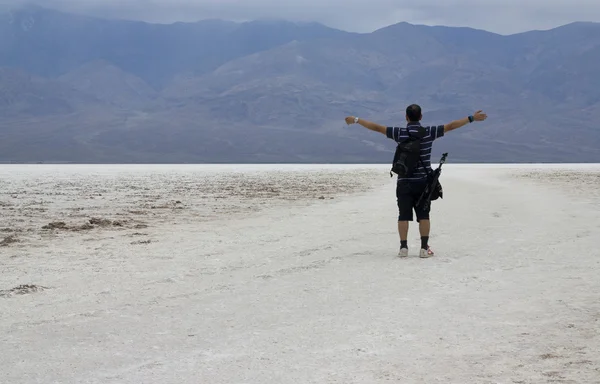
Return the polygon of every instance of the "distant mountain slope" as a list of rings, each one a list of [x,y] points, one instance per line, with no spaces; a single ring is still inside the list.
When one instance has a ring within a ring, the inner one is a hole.
[[[175,74],[183,72],[205,73],[228,61],[257,51],[269,49],[293,40],[306,40],[340,35],[345,33],[317,24],[298,24],[287,22],[253,22],[238,24],[229,22],[212,20],[194,23],[179,23],[168,25],[128,21],[95,19],[91,17],[67,14],[38,7],[25,7],[3,15],[0,21],[0,66],[19,67],[38,75],[52,77],[60,76],[89,62],[100,59],[108,61],[137,76],[156,87],[164,85]]]
[[[159,98],[159,93],[141,79],[136,76],[127,73],[108,62],[103,60],[98,60],[88,63],[58,78],[60,82],[64,83],[81,92],[94,97],[108,104],[123,108],[141,109],[148,108],[155,105]]]
[[[240,24],[216,20],[166,25],[98,19],[28,7],[0,16],[0,76],[0,161],[154,162],[390,162],[395,143],[359,126],[346,127],[342,119],[350,113],[388,125],[404,125],[404,108],[413,101],[424,106],[424,124],[443,124],[482,107],[490,117],[486,123],[468,126],[447,136],[435,144],[435,155],[449,150],[451,161],[501,162],[600,162],[600,86],[600,23],[573,23],[556,29],[505,36],[468,28],[432,27],[399,23],[368,34],[345,33],[317,24],[299,24],[280,21],[259,21]]]
[[[25,116],[37,117],[46,115],[69,114],[83,108],[87,105],[96,102],[94,98],[85,96],[58,80],[42,78],[14,68],[0,68],[0,111],[3,118],[10,117],[17,118]]]

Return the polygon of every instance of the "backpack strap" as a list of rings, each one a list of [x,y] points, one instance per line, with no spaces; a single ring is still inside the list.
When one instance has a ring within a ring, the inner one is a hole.
[[[419,155],[419,159],[418,163],[425,171],[428,175],[430,177],[432,177],[432,173],[433,174],[428,168],[424,166],[423,161],[422,163],[421,158]],[[421,139],[425,136],[423,135],[422,134]],[[420,125],[419,128],[423,129]],[[409,132],[408,130],[408,126],[407,129],[408,133]]]
[[[428,176],[429,177],[433,176],[432,175],[432,172],[426,167],[424,165],[420,158],[419,157],[419,162],[420,166],[424,169]]]

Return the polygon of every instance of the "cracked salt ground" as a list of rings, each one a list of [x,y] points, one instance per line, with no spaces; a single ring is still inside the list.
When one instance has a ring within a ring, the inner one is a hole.
[[[496,165],[475,166],[446,164],[443,175],[445,198],[434,203],[431,243],[437,255],[424,261],[415,256],[418,236],[414,224],[410,232],[411,258],[396,259],[398,242],[395,225],[394,181],[389,178],[389,166],[315,166],[259,168],[248,171],[253,185],[227,197],[219,186],[203,186],[203,182],[224,186],[240,179],[239,167],[108,167],[24,167],[14,174],[9,167],[0,167],[1,195],[0,213],[9,218],[2,236],[15,234],[20,241],[0,248],[0,289],[4,291],[27,285],[50,288],[0,299],[0,382],[23,384],[46,382],[75,383],[355,383],[599,383],[600,371],[600,278],[600,259],[595,252],[599,227],[598,196],[581,172],[597,177],[600,166],[538,167],[533,178],[529,167]],[[41,230],[45,224],[63,220],[67,226],[81,225],[92,218],[123,221],[122,227],[96,225],[88,231]],[[47,211],[30,211],[34,203]],[[571,167],[577,172],[573,178],[568,177]]]

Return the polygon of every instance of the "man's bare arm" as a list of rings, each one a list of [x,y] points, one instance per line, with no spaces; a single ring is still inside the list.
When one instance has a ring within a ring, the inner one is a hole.
[[[350,116],[345,119],[345,120],[348,125],[352,124],[357,123],[366,128],[373,131],[381,133],[385,135],[386,133],[386,127],[366,120],[358,118],[353,117],[355,116]]]
[[[444,125],[444,133],[446,133],[459,128],[469,123],[470,121],[468,117],[465,117],[465,118],[453,121],[450,123]]]
[[[444,125],[444,133],[446,133],[461,127],[472,122],[469,117],[465,117],[465,118],[453,121],[451,123]],[[487,115],[480,110],[470,117],[472,117],[473,121],[482,121],[486,119]]]

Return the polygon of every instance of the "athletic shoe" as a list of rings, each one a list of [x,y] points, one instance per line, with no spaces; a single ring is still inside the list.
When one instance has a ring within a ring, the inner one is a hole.
[[[420,258],[428,258],[434,256],[434,252],[432,251],[430,247],[429,246],[427,250],[423,249],[420,250]]]
[[[408,249],[406,248],[401,248],[398,254],[399,257],[404,258],[408,257]]]

